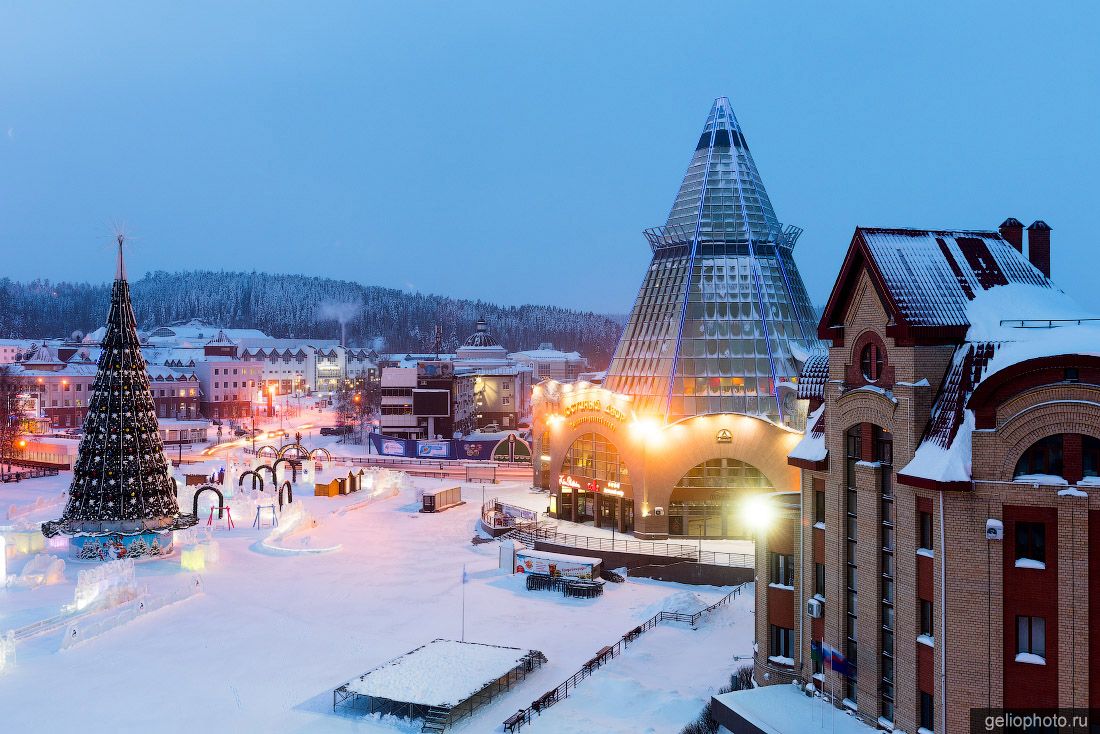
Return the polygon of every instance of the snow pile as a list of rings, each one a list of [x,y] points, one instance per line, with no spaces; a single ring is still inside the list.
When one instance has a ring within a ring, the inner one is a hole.
[[[1064,486],[1069,484],[1066,479],[1058,475],[1040,474],[1025,474],[1014,477],[1013,481],[1019,483],[1042,485]]]
[[[347,684],[347,689],[363,695],[403,702],[437,706],[455,706],[519,665],[528,652],[518,648],[503,647],[479,643],[437,639],[421,647],[381,665]]]
[[[912,460],[898,473],[902,475],[918,477],[940,482],[969,481],[971,477],[972,456],[971,449],[972,442],[971,435],[975,425],[975,419],[972,411],[965,409],[962,423],[954,440],[949,447],[945,448],[931,441],[925,441],[918,448]]]
[[[824,432],[815,434],[814,427],[823,414],[826,406],[823,404],[810,414],[807,423],[807,431],[801,440],[788,455],[791,458],[814,462],[822,461],[827,457],[827,451]]]
[[[643,609],[643,619],[649,619],[661,612],[667,612],[687,614],[694,614],[709,606],[709,602],[694,591],[681,590],[656,603],[649,605]]]
[[[1012,320],[1054,320],[1092,318],[1097,316],[1086,311],[1070,297],[1060,290],[1021,283],[1012,283],[976,292],[974,299],[967,304],[966,313],[970,326],[967,333],[967,341],[1015,341],[1021,338],[1021,329],[1013,327]],[[1001,321],[1008,321],[1003,327]]]
[[[806,696],[797,685],[770,685],[723,694],[715,697],[717,704],[735,712],[751,725],[764,732],[801,732],[822,729],[833,734],[873,734],[876,729],[847,714],[834,708],[819,697]]]

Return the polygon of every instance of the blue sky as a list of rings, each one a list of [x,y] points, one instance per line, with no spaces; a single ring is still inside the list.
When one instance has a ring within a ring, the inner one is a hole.
[[[0,8],[0,248],[8,277],[107,280],[113,273],[107,243],[117,222],[135,239],[129,272],[200,267],[297,272],[507,303],[553,303],[612,312],[628,312],[650,257],[641,229],[663,224],[713,97],[730,97],[780,219],[806,229],[795,255],[814,300],[824,302],[855,225],[993,228],[1008,215],[1053,225],[1053,276],[1069,293],[1098,310],[1096,201],[1100,195],[1100,56],[1094,43],[1100,26],[1092,6],[1031,3],[724,3],[153,3],[1,3]]]

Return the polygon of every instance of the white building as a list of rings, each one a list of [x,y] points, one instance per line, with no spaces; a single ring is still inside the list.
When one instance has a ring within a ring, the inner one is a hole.
[[[508,358],[518,364],[532,368],[534,375],[534,381],[538,382],[544,379],[550,379],[563,383],[576,381],[580,375],[588,370],[588,361],[577,352],[565,352],[554,349],[551,343],[542,343],[538,349],[511,353]]]

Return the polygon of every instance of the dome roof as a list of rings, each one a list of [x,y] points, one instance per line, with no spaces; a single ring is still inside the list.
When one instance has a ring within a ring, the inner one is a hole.
[[[476,323],[476,331],[466,339],[463,345],[465,347],[499,347],[500,345],[491,334],[487,322],[483,319],[479,319]]]

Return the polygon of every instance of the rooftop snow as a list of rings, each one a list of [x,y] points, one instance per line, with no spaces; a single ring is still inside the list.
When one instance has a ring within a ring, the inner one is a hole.
[[[433,706],[454,706],[472,696],[491,682],[502,677],[519,665],[529,652],[518,648],[437,639],[419,648],[389,661],[347,684],[347,689],[362,695],[409,703]]]
[[[970,323],[967,314],[968,303],[987,290],[1015,283],[1029,285],[1035,288],[1053,289],[1051,282],[995,231],[940,231],[872,228],[860,228],[860,232],[888,290],[906,322],[913,325],[944,326],[964,326]]]
[[[843,711],[836,709],[820,699],[808,697],[798,686],[784,684],[766,686],[727,693],[715,696],[714,700],[766,734],[798,734],[820,728],[833,734],[871,734],[877,730]],[[718,717],[720,721],[729,719],[729,713],[721,712]]]
[[[814,462],[823,461],[827,456],[827,449],[825,441],[824,420],[825,405],[823,404],[810,414],[808,421],[807,430],[801,441],[787,454],[791,458]]]

